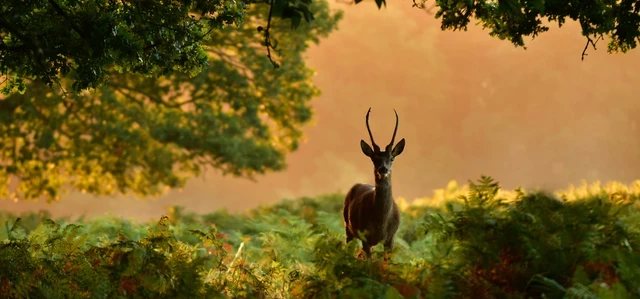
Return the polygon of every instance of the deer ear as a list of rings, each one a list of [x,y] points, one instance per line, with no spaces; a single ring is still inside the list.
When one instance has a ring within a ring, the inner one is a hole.
[[[403,152],[405,144],[405,140],[404,138],[398,142],[395,146],[392,151],[392,156],[394,156],[394,157],[399,155]]]
[[[373,149],[363,140],[361,140],[360,144],[362,151],[366,156],[371,157],[373,154]]]

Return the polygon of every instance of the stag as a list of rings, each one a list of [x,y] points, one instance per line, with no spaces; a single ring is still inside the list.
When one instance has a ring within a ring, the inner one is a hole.
[[[404,138],[393,146],[398,126],[398,115],[394,108],[396,123],[391,141],[386,147],[384,153],[375,142],[369,126],[369,116],[371,108],[369,108],[366,117],[366,124],[373,148],[362,139],[360,143],[362,152],[373,161],[374,169],[375,185],[358,183],[350,189],[345,198],[343,210],[347,244],[356,237],[362,241],[362,249],[367,254],[367,259],[371,259],[371,247],[383,241],[386,259],[393,249],[394,245],[394,237],[399,226],[400,218],[398,207],[392,196],[391,171],[394,158],[402,153],[405,145]]]

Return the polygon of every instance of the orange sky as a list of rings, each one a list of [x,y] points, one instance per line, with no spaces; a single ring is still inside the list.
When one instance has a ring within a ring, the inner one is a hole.
[[[394,123],[393,107],[401,117],[397,139],[406,138],[405,152],[394,162],[394,194],[410,199],[431,194],[433,189],[444,187],[452,178],[462,184],[483,174],[494,176],[505,188],[524,187],[562,188],[588,180],[619,180],[626,183],[640,178],[640,70],[640,49],[626,54],[607,54],[604,42],[583,61],[579,58],[586,41],[580,36],[579,26],[568,24],[561,29],[555,26],[534,41],[529,41],[527,51],[489,36],[488,32],[475,27],[466,32],[442,32],[433,16],[411,7],[411,1],[394,1],[381,11],[371,2],[353,6],[337,4],[331,6],[345,10],[345,17],[335,32],[308,53],[309,64],[317,70],[316,83],[324,93],[314,101],[315,115],[314,124],[306,128],[306,140],[297,152],[288,157],[288,170],[261,177],[257,183],[246,180],[221,177],[214,171],[207,172],[204,177],[192,179],[183,191],[174,190],[156,199],[143,200],[119,197],[95,197],[72,192],[55,204],[0,201],[1,209],[15,211],[50,209],[55,216],[84,214],[92,216],[108,213],[145,220],[160,217],[167,205],[181,205],[203,214],[224,207],[231,211],[240,211],[281,199],[339,191],[346,192],[355,182],[371,182],[373,178],[371,161],[360,152],[359,141],[368,138],[364,120],[368,106],[372,107],[370,122],[375,138],[384,146],[390,140]]]

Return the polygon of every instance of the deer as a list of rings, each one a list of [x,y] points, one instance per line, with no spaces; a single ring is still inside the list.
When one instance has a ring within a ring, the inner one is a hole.
[[[373,148],[362,139],[360,145],[363,154],[372,160],[374,168],[375,185],[361,183],[357,183],[350,188],[345,197],[343,211],[347,244],[355,238],[362,240],[362,249],[366,254],[367,259],[371,261],[371,247],[383,241],[386,261],[389,258],[394,246],[394,238],[400,223],[400,216],[398,207],[393,198],[391,181],[392,165],[395,158],[403,152],[405,145],[405,138],[401,140],[394,146],[399,121],[397,112],[395,110],[396,122],[391,142],[386,146],[385,151],[381,151],[379,146],[375,142],[369,124],[369,116],[371,109],[370,107],[366,115],[366,125]]]

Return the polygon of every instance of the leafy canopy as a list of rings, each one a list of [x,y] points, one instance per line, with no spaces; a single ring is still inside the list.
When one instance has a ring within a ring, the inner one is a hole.
[[[126,72],[135,74],[159,76],[177,72],[194,75],[204,70],[208,62],[204,47],[210,33],[231,26],[239,26],[246,18],[247,9],[252,5],[269,5],[269,13],[262,23],[254,25],[263,36],[259,37],[266,48],[268,59],[277,67],[271,52],[277,49],[278,42],[273,40],[270,30],[272,18],[289,19],[293,28],[299,27],[303,19],[311,25],[315,14],[311,0],[219,0],[159,1],[141,0],[127,1],[105,0],[7,0],[0,7],[0,71],[3,77],[2,84],[4,94],[14,91],[24,91],[25,80],[38,79],[51,86],[62,77],[72,76],[74,92],[101,86],[115,72]],[[636,47],[640,32],[640,3],[634,0],[500,0],[413,0],[413,6],[430,11],[437,6],[435,17],[442,19],[441,30],[466,30],[472,18],[490,31],[489,35],[511,41],[514,45],[524,47],[524,36],[534,37],[550,28],[542,23],[544,19],[562,26],[567,18],[578,21],[587,40],[583,56],[589,44],[595,48],[598,39],[609,38],[608,52],[625,52]],[[386,6],[386,0],[374,0],[378,7]],[[289,46],[294,46],[301,41],[295,41]],[[357,4],[363,0],[352,0]]]
[[[69,76],[73,78],[72,91],[80,91],[101,86],[113,75],[121,72],[153,76],[167,75],[176,72],[193,75],[200,73],[207,67],[208,59],[205,48],[212,31],[242,25],[252,1],[220,0],[157,1],[143,0],[126,1],[106,0],[7,0],[0,7],[0,71],[3,76],[3,92],[24,91],[26,80],[39,80],[51,86],[59,82],[60,78]],[[313,19],[310,9],[311,0],[279,0],[275,2],[273,16],[282,19],[291,19],[292,26],[299,27],[302,16],[310,23]],[[274,2],[255,1],[255,5],[270,4]],[[269,24],[272,17],[271,11],[269,17],[262,20]],[[260,37],[254,36],[247,42],[254,42]]]
[[[223,28],[228,25],[237,25],[242,21],[245,5],[242,1],[222,1],[126,1],[82,0],[78,1],[44,0],[22,1],[14,0],[3,3],[0,21],[2,38],[0,46],[3,56],[0,65],[3,74],[7,76],[8,84],[3,88],[6,93],[15,87],[23,92],[25,79],[38,79],[49,85],[58,81],[58,76],[65,76],[73,72],[74,79],[73,88],[78,91],[98,86],[105,82],[112,70],[144,74],[168,74],[175,70],[195,74],[203,70],[208,58],[201,45],[208,30]]]
[[[0,4],[0,84],[4,97],[0,99],[0,179],[0,198],[58,198],[60,190],[67,186],[96,194],[132,191],[139,195],[158,195],[165,187],[182,187],[187,177],[198,174],[205,164],[229,174],[247,176],[284,169],[284,154],[296,149],[302,134],[300,128],[312,118],[309,100],[320,93],[309,79],[313,73],[305,64],[302,55],[310,42],[316,42],[334,29],[341,14],[330,13],[325,0],[215,0],[158,1],[142,0],[8,0]],[[587,40],[585,50],[602,38],[609,38],[609,52],[627,51],[636,47],[640,28],[640,3],[630,0],[532,0],[436,0],[431,7],[439,7],[435,17],[442,19],[442,30],[466,30],[471,18],[490,30],[490,35],[509,40],[516,46],[524,46],[524,36],[535,36],[548,30],[542,19],[562,25],[567,18],[578,21]],[[11,178],[17,179],[16,192],[9,192],[8,183]],[[428,10],[426,0],[414,1],[414,6]],[[274,54],[280,54],[282,66],[274,60]],[[387,0],[375,0],[380,9]]]
[[[121,2],[111,9],[112,2],[58,2],[66,12],[76,7],[74,20],[80,22],[88,12],[107,11],[78,29],[117,25],[111,40],[101,40],[99,30],[90,35],[106,43],[95,46],[73,30],[62,34],[67,22],[39,14],[52,9],[47,2],[28,2],[43,7],[33,11],[40,19],[17,14],[33,27],[25,32],[38,37],[45,54],[59,60],[61,64],[47,63],[45,68],[37,68],[38,55],[14,55],[39,74],[25,81],[22,93],[12,92],[0,101],[0,183],[15,179],[15,190],[9,190],[6,183],[0,184],[0,198],[28,199],[44,197],[50,200],[59,198],[60,191],[68,187],[94,194],[132,193],[143,196],[160,194],[164,189],[183,186],[188,177],[199,174],[203,166],[211,166],[227,174],[252,178],[256,174],[284,169],[284,154],[296,149],[302,134],[301,128],[313,116],[309,101],[320,93],[310,80],[314,72],[306,65],[302,55],[310,45],[334,30],[342,14],[330,12],[326,1],[316,1],[310,6],[315,16],[313,24],[303,23],[294,31],[288,21],[278,18],[269,21],[275,39],[284,45],[276,49],[286,63],[276,70],[266,56],[262,33],[255,29],[268,21],[271,6],[263,4],[244,6],[235,1],[221,2],[214,7],[211,1],[162,4],[154,0],[142,10],[143,2]],[[215,8],[218,12],[205,23],[192,21],[187,11],[211,12]],[[50,88],[59,69],[69,70],[69,76],[58,78],[59,87]],[[6,34],[4,47],[21,47],[11,43],[15,36]],[[30,6],[8,5],[2,9],[16,12]],[[79,92],[65,92],[64,89],[78,91],[98,81],[103,83]],[[8,64],[20,63],[11,59],[2,59],[6,72]],[[74,59],[56,53],[66,50]],[[243,23],[237,22],[239,13],[244,13]],[[100,77],[87,78],[86,71]],[[194,42],[193,46],[185,47],[184,41]],[[238,26],[222,26],[233,22]],[[163,76],[145,76],[158,73]],[[201,41],[195,42],[209,31]]]
[[[435,18],[441,18],[441,30],[467,30],[469,24],[473,18],[482,27],[490,30],[489,35],[508,40],[518,47],[525,47],[524,36],[530,36],[534,38],[540,34],[549,30],[548,26],[543,24],[543,20],[550,22],[557,22],[560,27],[569,19],[579,22],[583,36],[588,39],[582,54],[583,59],[590,44],[595,50],[597,41],[605,38],[609,39],[608,52],[626,52],[635,48],[640,37],[640,2],[632,0],[460,0],[413,0],[413,6],[430,11],[437,7]],[[386,0],[374,0],[379,7],[386,4]],[[356,4],[363,0],[354,0]]]

